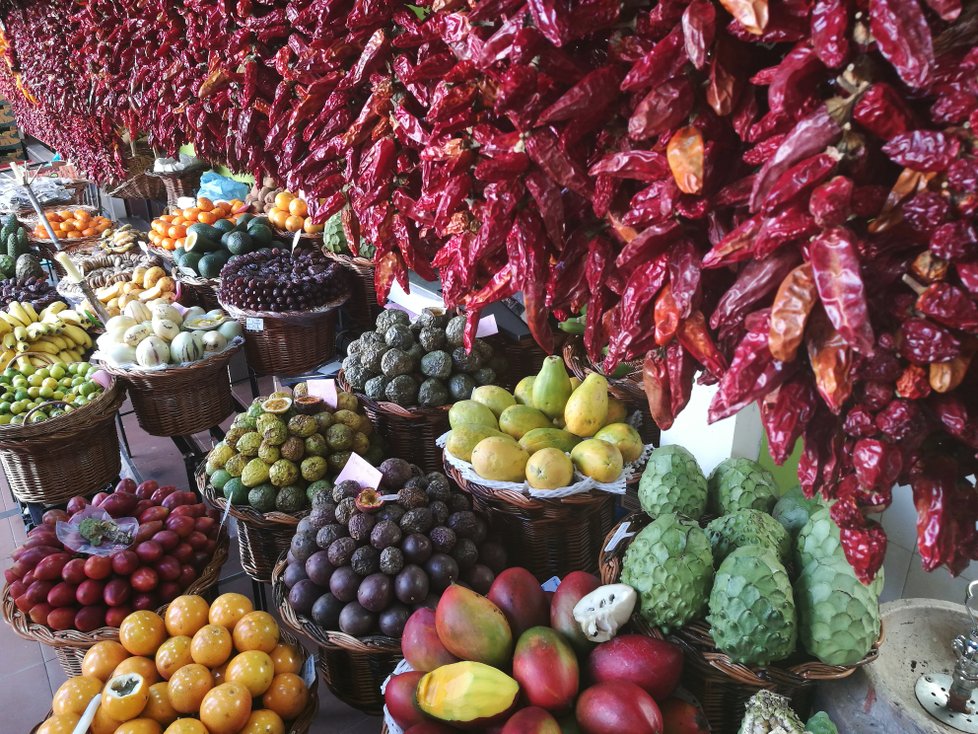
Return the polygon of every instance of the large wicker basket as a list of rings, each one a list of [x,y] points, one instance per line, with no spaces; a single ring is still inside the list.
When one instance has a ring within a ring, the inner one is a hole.
[[[19,501],[53,505],[64,503],[73,496],[90,494],[99,490],[118,476],[121,468],[120,444],[115,425],[115,417],[125,397],[125,386],[114,377],[108,388],[97,398],[83,407],[61,416],[38,423],[0,427],[0,461],[12,491]]]
[[[202,465],[196,472],[198,488],[207,501],[219,508],[222,512],[226,511],[237,520],[238,539],[241,565],[246,574],[255,581],[270,583],[275,565],[281,555],[289,549],[299,520],[309,512],[301,513],[297,516],[275,511],[262,514],[249,506],[233,505],[228,508],[229,502],[209,484]]]
[[[146,173],[152,167],[156,157],[150,146],[143,141],[132,141],[130,145],[130,150],[125,161],[125,175],[121,180],[111,183],[105,187],[106,194],[111,197],[126,199],[144,199],[161,200],[164,196],[164,189],[161,180]]]
[[[442,453],[435,443],[436,439],[449,430],[448,406],[433,408],[407,408],[386,401],[375,401],[360,393],[354,393],[384,442],[388,456],[404,459],[421,467],[425,472],[442,471]],[[336,380],[341,389],[347,392],[353,392],[341,369]]]
[[[342,265],[351,271],[355,277],[355,282],[350,300],[347,305],[357,330],[362,331],[368,331],[373,328],[376,318],[384,308],[377,303],[374,279],[374,266],[372,261],[366,258],[334,253],[324,248],[324,254],[330,259]]]
[[[699,700],[715,734],[736,734],[748,699],[761,689],[768,689],[788,697],[803,720],[810,715],[816,682],[843,679],[877,658],[882,637],[859,663],[849,666],[826,665],[799,652],[781,663],[761,668],[755,668],[733,662],[727,655],[717,649],[706,622],[700,620],[688,624],[667,638],[683,649],[685,660],[682,685]],[[646,514],[636,513],[626,517],[607,536],[600,556],[600,574],[603,584],[618,583],[624,558],[629,542],[625,539],[610,551],[604,550],[624,522],[630,523],[629,530],[637,532],[652,521]],[[636,613],[629,624],[636,632],[659,638],[661,633],[650,626]]]
[[[232,413],[234,409],[228,364],[240,348],[240,344],[185,367],[175,367],[159,370],[117,368],[106,364],[104,368],[127,384],[130,398],[140,426],[150,435],[167,437],[191,435],[218,425]]]
[[[556,499],[539,499],[510,490],[493,489],[466,479],[445,459],[444,470],[460,489],[470,495],[476,508],[487,515],[494,533],[499,535],[510,557],[528,569],[542,582],[553,576],[562,577],[573,571],[597,572],[601,543],[614,522],[615,495],[596,490]]]
[[[209,168],[209,164],[202,162],[178,172],[168,173],[157,173],[151,169],[146,171],[146,177],[158,179],[164,188],[168,207],[176,207],[178,198],[195,196],[200,187],[200,181],[203,173]]]
[[[191,275],[179,268],[174,268],[175,278],[179,285],[182,303],[199,306],[209,311],[219,308],[218,291],[220,287],[220,278],[205,278]]]
[[[286,594],[282,576],[287,565],[284,557],[279,560],[274,570],[272,581],[274,599],[282,620],[295,631],[319,645],[319,669],[325,683],[338,699],[355,708],[369,714],[381,715],[384,701],[380,691],[381,684],[391,673],[401,657],[400,640],[380,635],[358,638],[336,631],[325,630],[308,619],[298,616],[285,599]]]
[[[46,626],[35,623],[24,613],[17,608],[9,592],[9,583],[2,591],[2,614],[4,620],[18,636],[53,648],[59,663],[68,677],[81,675],[81,663],[88,649],[103,640],[119,640],[119,629],[114,627],[102,627],[90,632],[71,630],[56,631]],[[229,543],[226,533],[222,533],[215,549],[214,555],[201,574],[183,593],[203,595],[215,587],[219,580],[221,568],[227,559]],[[158,611],[163,612],[165,606]]]

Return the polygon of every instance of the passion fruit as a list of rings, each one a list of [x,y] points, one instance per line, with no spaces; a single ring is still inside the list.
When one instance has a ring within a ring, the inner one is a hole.
[[[295,409],[299,414],[313,416],[323,411],[324,407],[324,402],[320,397],[306,395],[294,398],[293,403]]]
[[[263,402],[261,407],[263,411],[277,415],[282,415],[286,414],[291,410],[293,403],[293,399],[289,397],[279,396],[274,396]]]
[[[375,489],[369,488],[365,488],[359,492],[355,498],[355,506],[360,512],[367,513],[373,512],[379,510],[383,505],[382,495]]]

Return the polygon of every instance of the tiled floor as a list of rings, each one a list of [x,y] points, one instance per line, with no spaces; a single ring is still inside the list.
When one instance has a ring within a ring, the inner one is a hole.
[[[27,734],[48,712],[53,693],[66,678],[50,648],[16,636],[6,624],[0,623],[0,731],[4,734]],[[150,437],[140,431],[133,415],[124,419],[135,463],[142,476],[182,487],[187,483],[182,457],[170,440]],[[374,734],[380,730],[382,722],[378,717],[366,716],[337,700],[324,685],[319,685],[319,713],[310,731],[315,734],[328,731],[332,734]],[[0,475],[0,569],[8,564],[9,555],[25,537],[24,527],[15,510],[17,506]],[[232,553],[222,570],[220,591],[235,591],[251,596],[252,588],[250,581],[241,571],[236,543],[232,540]],[[252,399],[246,382],[235,387],[237,395],[247,404]]]

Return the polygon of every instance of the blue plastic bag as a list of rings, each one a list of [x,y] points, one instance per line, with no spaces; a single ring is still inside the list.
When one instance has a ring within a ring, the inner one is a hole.
[[[219,174],[213,171],[206,171],[201,178],[201,185],[197,195],[200,198],[207,198],[213,201],[231,201],[235,199],[244,200],[249,192],[249,187],[245,184]]]

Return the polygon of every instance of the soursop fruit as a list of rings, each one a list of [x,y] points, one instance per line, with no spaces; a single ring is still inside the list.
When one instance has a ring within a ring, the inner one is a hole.
[[[714,575],[712,552],[707,534],[696,524],[671,512],[658,517],[636,536],[625,553],[621,581],[635,588],[640,598],[640,612],[647,622],[667,633],[700,616],[705,609]]]
[[[706,530],[711,542],[715,563],[721,563],[731,552],[737,548],[749,545],[759,545],[773,549],[783,565],[787,565],[791,558],[791,540],[786,529],[771,516],[757,510],[748,509],[738,511],[715,519],[707,525]]]
[[[797,640],[797,618],[790,580],[775,551],[766,547],[753,545],[736,549],[719,565],[709,602],[709,614],[707,619],[711,625],[713,638],[718,648],[727,654],[734,662],[750,665],[764,666],[787,657],[795,651]]]
[[[794,593],[798,609],[800,642],[806,651],[827,665],[852,665],[862,659],[870,650],[880,633],[879,596],[873,585],[867,586],[860,582],[847,561],[814,562],[808,565],[795,582]]]
[[[642,509],[653,518],[669,513],[675,513],[697,520],[705,511],[707,496],[707,481],[694,456],[685,448],[674,444],[655,449],[651,454],[640,481],[638,492]]]
[[[824,506],[818,496],[808,499],[804,494],[800,487],[796,486],[784,494],[775,505],[771,515],[793,536],[804,526],[813,514]]]
[[[748,702],[744,716],[738,734],[804,734],[804,727],[800,719],[792,709],[788,698],[764,689],[755,694]]]
[[[740,509],[754,509],[770,513],[778,499],[780,494],[775,480],[771,473],[754,461],[744,458],[730,458],[720,463],[711,473],[708,480],[709,507],[715,515],[725,515]]]
[[[798,533],[795,543],[795,555],[796,569],[802,573],[810,566],[816,563],[849,565],[842,548],[839,528],[831,517],[829,509],[824,508],[815,512]],[[881,569],[868,587],[877,597],[881,593],[884,580],[883,570]]]

